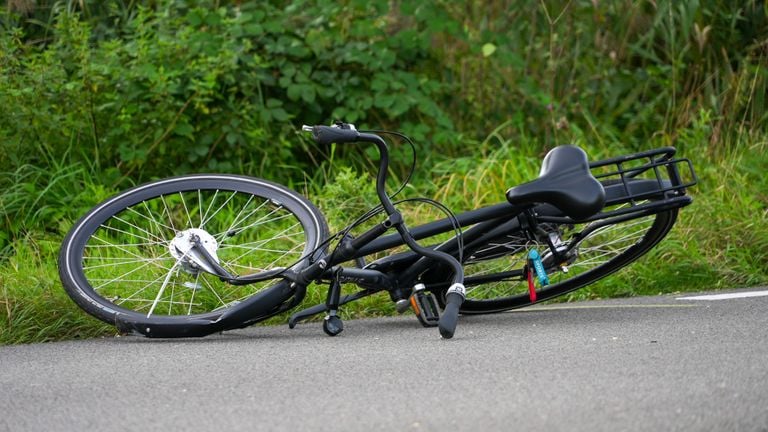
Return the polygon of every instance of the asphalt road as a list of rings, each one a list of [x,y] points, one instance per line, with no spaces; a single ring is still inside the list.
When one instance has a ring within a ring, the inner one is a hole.
[[[486,430],[649,431],[665,430],[768,431],[768,296],[719,300],[681,300],[674,296],[589,302],[533,308],[520,312],[462,318],[455,339],[440,340],[436,329],[422,329],[412,317],[346,321],[344,333],[335,338],[326,337],[316,322],[290,330],[286,326],[248,329],[195,340],[155,340],[127,337],[57,343],[0,347],[0,431],[151,430],[280,431],[482,431]]]

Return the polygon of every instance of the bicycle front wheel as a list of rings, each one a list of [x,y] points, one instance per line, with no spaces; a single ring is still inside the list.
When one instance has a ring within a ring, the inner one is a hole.
[[[223,281],[189,259],[182,243],[173,239],[196,236],[224,269],[234,275],[253,274],[281,268],[298,270],[307,266],[312,255],[328,236],[327,224],[319,210],[299,194],[284,187],[264,180],[246,177],[210,174],[177,177],[146,184],[124,192],[97,206],[76,223],[65,238],[59,256],[59,273],[66,292],[84,310],[103,321],[114,324],[116,313],[137,317],[166,317],[214,319],[229,308],[274,285],[275,279],[236,287]]]

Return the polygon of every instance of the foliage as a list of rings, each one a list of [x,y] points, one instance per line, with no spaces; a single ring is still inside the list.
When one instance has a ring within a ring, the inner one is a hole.
[[[497,0],[480,4],[457,2],[404,2],[348,0],[337,4],[307,0],[248,3],[205,0],[134,2],[30,1],[16,0],[2,14],[0,92],[0,136],[6,149],[0,171],[12,171],[24,164],[45,165],[38,155],[73,148],[72,161],[93,160],[101,182],[120,186],[171,173],[199,171],[246,172],[290,182],[321,163],[324,151],[308,145],[295,132],[299,125],[342,119],[365,126],[398,128],[413,136],[423,151],[454,156],[469,154],[466,143],[476,143],[501,124],[509,137],[541,136],[544,147],[581,138],[609,146],[621,143],[637,150],[658,134],[671,143],[705,111],[709,112],[710,151],[720,151],[736,138],[731,134],[758,129],[768,118],[764,106],[768,73],[765,62],[768,32],[765,5],[755,1],[737,3],[717,1],[671,2],[526,2]]]
[[[327,20],[343,11],[341,5],[313,5],[298,1],[282,8],[264,4],[214,8],[185,6],[185,2],[174,2],[161,9],[138,8],[119,38],[94,33],[92,21],[81,20],[76,14],[59,12],[51,29],[54,39],[41,48],[29,45],[18,27],[5,42],[9,54],[4,86],[10,90],[11,106],[3,128],[18,147],[39,140],[55,149],[70,143],[51,134],[62,130],[82,148],[91,148],[101,167],[115,167],[122,176],[165,173],[169,166],[184,172],[197,169],[263,171],[268,161],[283,167],[289,159],[303,169],[307,150],[292,132],[291,120],[310,123],[327,122],[329,118],[343,118],[350,122],[375,117],[378,124],[393,122],[400,117],[450,130],[450,121],[433,100],[442,84],[410,69],[413,61],[428,56],[424,42],[405,32],[387,38],[384,21],[372,27],[362,18],[376,12],[375,5],[351,4],[344,15],[350,24]]]

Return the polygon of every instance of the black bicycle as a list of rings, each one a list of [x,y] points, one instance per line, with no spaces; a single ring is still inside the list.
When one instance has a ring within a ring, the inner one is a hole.
[[[585,152],[576,146],[558,146],[546,155],[539,178],[507,190],[505,202],[455,215],[446,210],[446,218],[409,229],[385,188],[389,159],[384,132],[361,132],[349,124],[338,123],[332,126],[304,126],[318,144],[372,143],[380,152],[376,189],[381,204],[339,233],[331,236],[323,214],[303,196],[283,186],[257,178],[218,174],[188,175],[147,183],[119,194],[96,206],[76,223],[66,237],[59,255],[59,273],[66,291],[83,310],[123,331],[153,337],[195,337],[247,326],[297,307],[313,282],[329,285],[326,302],[291,315],[289,325],[324,312],[323,330],[332,337],[344,329],[338,314],[340,305],[386,290],[400,312],[411,308],[424,326],[438,326],[443,338],[452,338],[459,314],[480,314],[498,312],[546,301],[597,281],[638,259],[664,238],[675,222],[679,209],[693,202],[685,190],[698,182],[689,159],[674,158],[675,149],[670,147],[589,163]],[[356,284],[360,289],[353,294],[341,295],[341,284]],[[354,236],[352,230],[367,222],[368,228]],[[393,253],[374,260],[369,258],[394,249]]]

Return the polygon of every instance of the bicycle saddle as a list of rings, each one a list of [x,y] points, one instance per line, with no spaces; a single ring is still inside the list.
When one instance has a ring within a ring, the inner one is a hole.
[[[566,215],[577,220],[584,219],[597,213],[603,208],[605,201],[605,192],[602,184],[593,177],[590,171],[586,153],[578,147],[570,145],[557,146],[547,154],[543,162],[539,178],[529,182],[510,188],[506,193],[507,200],[512,204],[521,205],[536,203],[547,203],[556,207]]]

